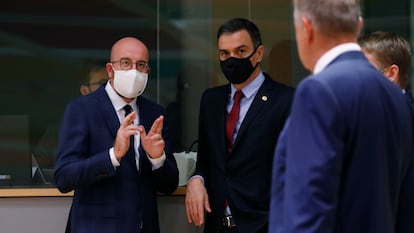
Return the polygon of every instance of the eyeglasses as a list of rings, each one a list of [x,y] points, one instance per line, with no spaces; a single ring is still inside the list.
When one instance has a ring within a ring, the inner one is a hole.
[[[149,68],[149,66],[146,62],[142,61],[139,61],[135,63],[132,62],[132,60],[128,58],[122,58],[119,60],[110,62],[113,64],[118,63],[121,70],[128,70],[132,69],[133,65],[134,63],[135,65],[136,69],[141,72],[147,72]]]
[[[383,73],[392,66],[388,66],[380,70],[381,73]]]

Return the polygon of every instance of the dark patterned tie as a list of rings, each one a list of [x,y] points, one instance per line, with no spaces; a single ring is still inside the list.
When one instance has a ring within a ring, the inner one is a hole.
[[[229,154],[231,153],[233,145],[233,137],[235,128],[239,117],[240,107],[240,101],[244,96],[243,92],[241,90],[237,90],[234,95],[233,98],[234,100],[232,108],[228,116],[226,123],[226,131],[227,147]]]
[[[127,104],[127,106],[126,104],[123,108],[125,112],[124,118],[125,117],[130,113],[132,112],[132,107],[131,106]]]

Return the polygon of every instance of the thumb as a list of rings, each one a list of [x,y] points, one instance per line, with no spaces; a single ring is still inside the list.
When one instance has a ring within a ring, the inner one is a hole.
[[[140,137],[146,137],[147,136],[145,128],[141,125],[138,127],[139,134],[140,132]]]
[[[207,197],[204,202],[204,206],[205,210],[209,213],[211,213],[211,210],[209,202],[208,197]]]

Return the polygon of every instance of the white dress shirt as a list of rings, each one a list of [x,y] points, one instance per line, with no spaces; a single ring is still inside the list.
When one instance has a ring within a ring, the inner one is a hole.
[[[116,112],[120,123],[124,120],[125,116],[125,110],[122,108],[127,104],[129,104],[132,108],[132,110],[136,112],[136,118],[134,121],[134,125],[139,125],[139,113],[136,102],[136,98],[129,103],[127,103],[117,94],[110,84],[110,81],[108,81],[105,87],[105,89]],[[135,158],[137,169],[139,169],[139,159],[140,155],[138,149],[140,145],[140,135],[134,135],[134,140]],[[166,158],[165,152],[161,157],[156,159],[152,159],[151,157],[147,156],[152,164],[152,170],[157,169],[163,165]],[[112,164],[115,168],[121,166],[120,162],[116,158],[114,153],[114,149],[112,146],[109,150],[109,153]]]

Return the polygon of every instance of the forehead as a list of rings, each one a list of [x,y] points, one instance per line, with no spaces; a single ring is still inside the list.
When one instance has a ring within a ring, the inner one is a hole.
[[[251,38],[249,34],[246,30],[242,30],[232,33],[225,33],[220,36],[218,40],[218,49],[221,50],[230,50],[241,47],[242,46],[246,46],[250,48],[253,48],[253,43]]]
[[[148,50],[145,45],[138,41],[134,40],[122,40],[113,46],[111,57],[112,57],[112,60],[118,60],[122,58],[129,58],[134,61],[148,61],[149,57]]]

